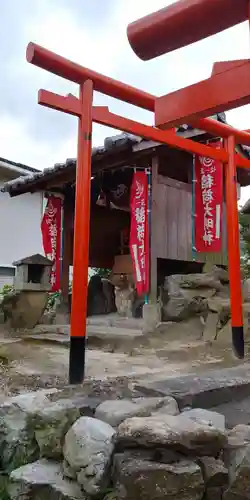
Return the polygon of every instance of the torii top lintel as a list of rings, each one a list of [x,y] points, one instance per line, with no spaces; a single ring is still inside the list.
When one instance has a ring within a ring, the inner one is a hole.
[[[225,30],[247,20],[249,16],[249,0],[180,0],[167,7],[133,22],[128,26],[127,31],[129,41],[132,48],[139,58],[143,60],[149,60],[159,56],[201,40]]]
[[[88,79],[93,80],[94,89],[106,95],[116,98],[147,110],[154,112],[159,98],[153,95],[84,67],[38,45],[31,42],[28,44],[26,56],[28,62],[75,83],[81,84]],[[225,137],[234,134],[238,143],[250,146],[250,134],[246,132],[236,130],[224,124],[208,118],[203,118],[197,117],[193,125],[201,129],[218,136]],[[114,127],[114,119],[109,122],[111,115],[106,113],[106,119],[102,118],[102,123],[112,127],[117,128],[117,122]],[[75,105],[68,102],[64,111],[73,114],[78,114],[72,111]],[[139,136],[138,129],[134,126],[126,129],[129,133],[133,133]],[[163,142],[155,135],[159,135],[159,131],[151,129],[151,135],[153,134],[156,141]],[[173,138],[166,134],[165,139],[167,143],[171,138],[171,143]],[[48,102],[47,105],[56,109],[55,103]],[[243,160],[241,157],[241,166],[244,167]],[[59,107],[62,111],[63,106],[61,102]],[[188,123],[184,119],[182,123]],[[123,126],[124,128],[124,119],[122,119]],[[249,168],[248,164],[245,168]],[[147,134],[148,139],[150,134]],[[42,104],[46,105],[44,101]]]
[[[93,81],[94,87],[95,90],[109,96],[122,100],[126,102],[140,107],[149,111],[154,111],[155,101],[155,96],[131,86],[84,67],[61,56],[34,43],[30,42],[27,47],[26,54],[26,58],[28,62],[34,65],[50,72],[75,83],[81,84],[88,79]]]

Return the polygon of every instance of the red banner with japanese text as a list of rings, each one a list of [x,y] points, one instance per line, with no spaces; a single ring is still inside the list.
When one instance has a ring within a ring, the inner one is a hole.
[[[135,282],[138,295],[148,294],[149,290],[149,245],[148,222],[148,181],[146,172],[140,171],[135,171],[131,188],[130,203],[131,215],[130,238],[130,252],[133,264]]]
[[[222,249],[222,222],[223,200],[223,166],[221,162],[210,158],[195,156],[195,205],[194,209],[195,215],[194,219],[195,229],[195,238],[194,247],[197,252],[220,252]],[[221,148],[221,142],[217,141],[209,145],[217,149]]]
[[[53,196],[48,196],[47,202],[41,225],[43,244],[45,255],[53,262],[50,281],[51,283],[51,291],[55,292],[60,290],[60,276],[61,272],[60,265],[61,241],[61,214],[62,202],[60,198]]]

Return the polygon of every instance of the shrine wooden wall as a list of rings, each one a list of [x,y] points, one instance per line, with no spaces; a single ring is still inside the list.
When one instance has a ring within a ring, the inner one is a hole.
[[[152,219],[154,223],[152,244],[154,247],[154,252],[155,257],[163,259],[171,259],[183,261],[191,261],[194,259],[200,262],[209,262],[217,264],[227,264],[226,231],[226,222],[223,223],[223,252],[219,254],[215,254],[209,253],[205,254],[201,253],[193,254],[192,251],[192,184],[181,182],[161,175],[157,175],[154,182],[152,194]],[[225,205],[223,217],[225,220]]]

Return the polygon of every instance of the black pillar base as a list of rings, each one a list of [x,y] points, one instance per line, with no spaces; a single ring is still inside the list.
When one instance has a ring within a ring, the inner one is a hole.
[[[70,344],[69,367],[69,384],[73,385],[82,383],[84,379],[85,365],[85,353],[86,337],[70,337]]]
[[[243,326],[239,326],[239,327],[232,326],[232,342],[234,353],[237,357],[237,358],[242,359],[244,358],[244,333]]]

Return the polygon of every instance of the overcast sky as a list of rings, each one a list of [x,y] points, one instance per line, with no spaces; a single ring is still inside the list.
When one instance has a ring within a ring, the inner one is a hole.
[[[1,66],[0,93],[0,156],[41,169],[76,155],[76,133],[77,119],[37,105],[37,92],[39,88],[45,88],[62,94],[78,92],[76,86],[27,63],[25,56],[27,44],[31,41],[35,42],[83,65],[157,95],[160,95],[196,82],[210,76],[213,61],[244,58],[249,57],[249,29],[246,23],[204,41],[149,62],[140,61],[133,52],[127,40],[126,29],[128,23],[146,14],[172,3],[171,0],[1,0],[0,62]],[[100,95],[96,95],[95,102],[99,104],[108,104],[111,110],[148,123],[152,120],[151,114]],[[227,113],[228,122],[242,129],[250,127],[249,106]],[[105,136],[118,133],[95,124],[94,131],[94,145],[101,145]]]

